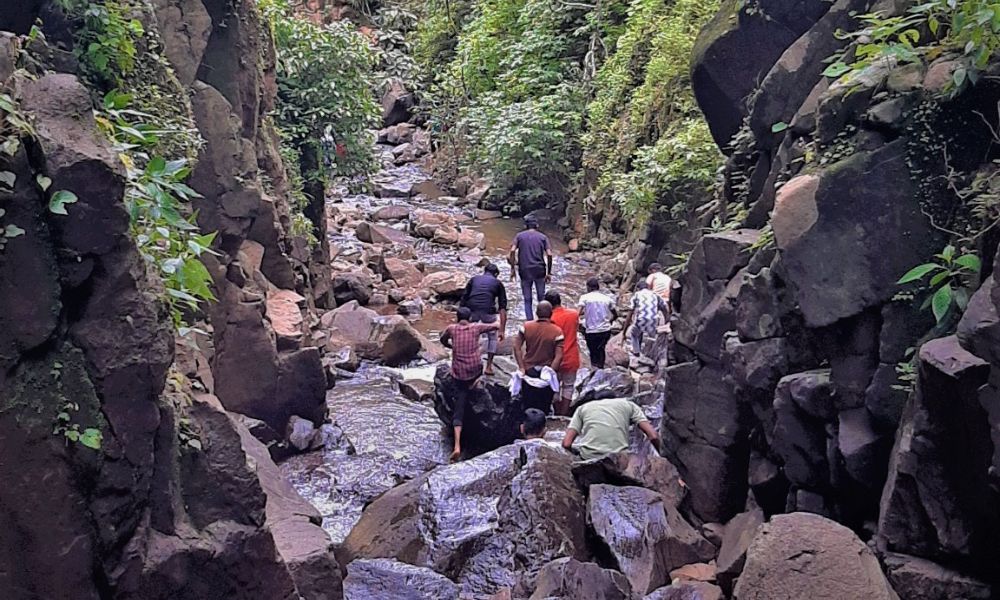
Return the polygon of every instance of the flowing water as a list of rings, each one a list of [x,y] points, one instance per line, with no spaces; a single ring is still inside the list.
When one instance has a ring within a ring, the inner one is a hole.
[[[340,447],[294,456],[281,464],[281,469],[298,491],[318,508],[324,519],[323,526],[335,542],[341,542],[357,521],[365,505],[386,490],[446,462],[451,445],[431,405],[405,399],[398,390],[395,380],[433,380],[433,365],[420,365],[400,370],[365,364],[352,379],[338,381],[327,397],[331,418],[343,431],[347,442]],[[510,271],[506,258],[512,239],[522,227],[520,219],[495,219],[461,224],[483,232],[486,246],[481,253],[501,267],[501,280],[507,285],[510,320],[507,333],[512,333],[524,315],[519,284],[509,282]],[[600,268],[577,258],[566,258],[567,249],[552,221],[541,220],[556,253],[552,289],[562,293],[566,305],[572,306],[583,291],[586,280]],[[340,188],[329,200],[341,207],[367,213],[388,204],[404,204],[414,210],[421,208],[450,214],[463,221],[470,209],[424,198],[379,198],[365,194],[352,195]],[[428,272],[442,270],[461,271],[471,276],[482,271],[474,252],[417,240],[416,253]],[[415,327],[435,339],[454,318],[453,311],[429,304]],[[430,178],[426,172],[415,163],[399,167],[389,166],[372,177],[374,181],[419,183]],[[342,258],[363,252],[363,246],[349,229],[330,235],[331,246]],[[557,422],[551,439],[560,437]]]

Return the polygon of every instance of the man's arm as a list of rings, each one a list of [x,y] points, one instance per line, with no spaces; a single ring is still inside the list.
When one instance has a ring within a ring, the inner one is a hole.
[[[507,323],[508,317],[506,308],[502,308],[499,312],[500,322],[500,327],[498,335],[499,342],[505,340],[505,334]]]
[[[658,307],[660,311],[664,316],[669,323],[670,317],[670,310],[668,305],[666,301],[665,301],[660,297],[658,297]]]
[[[526,368],[524,363],[523,348],[522,349],[523,341],[523,334],[519,331],[515,336],[513,346],[513,350],[516,362],[521,372],[525,372]]]
[[[638,426],[645,436],[646,436],[659,454],[661,451],[661,442],[658,433],[648,420],[643,420],[638,423]]]
[[[550,282],[553,272],[553,254],[546,238],[546,251],[547,271],[546,277]]]
[[[560,341],[557,346],[554,358],[550,366],[554,371],[558,370],[561,364],[564,353],[564,348],[563,343],[564,342]]]
[[[510,251],[508,257],[508,261],[510,266],[511,272],[511,281],[517,281],[517,270],[516,266],[517,252],[517,244],[516,240],[511,246]]]
[[[574,441],[578,434],[577,430],[572,428],[568,428],[565,433],[564,438],[562,442],[562,447],[567,450],[572,452],[573,450],[572,445]]]
[[[613,302],[609,303],[609,309],[611,314],[613,318],[613,320],[617,320],[620,316],[618,311]]]
[[[452,347],[451,340],[452,342],[452,334],[450,328],[446,328],[440,336],[440,343],[447,348],[451,349]]]
[[[470,278],[466,286],[459,305],[462,306],[466,306],[470,298],[472,289],[472,284],[473,282],[471,278]]]

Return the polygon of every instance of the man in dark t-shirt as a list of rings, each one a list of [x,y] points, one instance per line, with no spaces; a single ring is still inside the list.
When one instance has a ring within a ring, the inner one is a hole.
[[[525,308],[525,317],[529,322],[534,316],[532,290],[533,287],[539,302],[543,300],[546,289],[546,284],[551,278],[553,259],[551,248],[548,238],[538,230],[538,221],[530,214],[525,220],[526,229],[516,236],[511,247],[509,258],[512,274],[512,282],[520,276]]]
[[[496,323],[499,316],[499,330],[493,330],[487,333],[487,356],[486,375],[494,375],[493,364],[499,341],[503,341],[507,322],[507,313],[508,301],[505,287],[499,279],[500,269],[494,264],[490,263],[485,266],[484,273],[471,278],[467,284],[460,305],[469,309],[471,313],[470,322],[491,324]]]

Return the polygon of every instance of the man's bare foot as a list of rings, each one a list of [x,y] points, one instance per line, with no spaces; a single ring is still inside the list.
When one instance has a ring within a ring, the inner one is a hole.
[[[491,368],[489,368],[484,371],[484,375],[488,376],[492,376],[495,375],[495,371]]]
[[[449,458],[449,462],[453,463],[458,461],[460,459],[461,455],[461,450],[459,449],[455,449],[452,453]]]

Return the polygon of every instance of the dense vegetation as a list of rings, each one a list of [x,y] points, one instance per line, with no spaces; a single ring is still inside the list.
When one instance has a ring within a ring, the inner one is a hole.
[[[513,211],[566,202],[572,194],[613,200],[638,221],[657,207],[670,207],[678,201],[673,192],[689,185],[710,186],[721,158],[693,101],[687,74],[691,48],[700,28],[715,11],[717,2],[649,0],[601,0],[596,3],[507,0],[492,2],[433,0],[418,7],[421,17],[409,37],[418,66],[417,86],[427,118],[443,150],[438,161],[449,176],[468,169],[493,181],[493,200]]]
[[[278,100],[275,118],[282,141],[282,155],[288,172],[294,211],[292,218],[293,231],[314,240],[323,235],[321,214],[323,209],[325,182],[328,176],[350,176],[369,172],[374,166],[372,130],[377,126],[378,111],[374,96],[372,74],[375,58],[369,42],[350,22],[343,21],[321,26],[295,16],[287,0],[260,0],[258,4],[272,31],[277,52]]]

